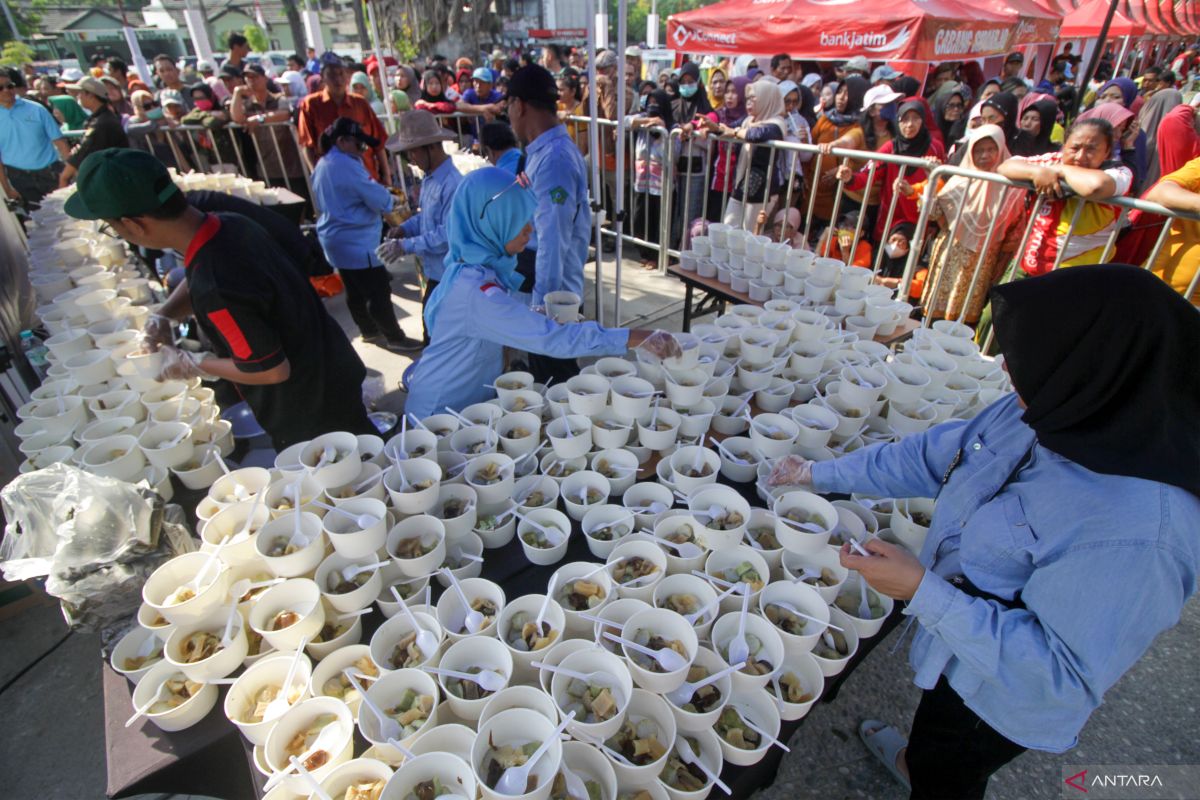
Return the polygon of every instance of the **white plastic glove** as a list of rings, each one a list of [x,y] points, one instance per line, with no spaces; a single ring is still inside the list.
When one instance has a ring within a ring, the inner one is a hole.
[[[172,380],[189,380],[194,377],[204,377],[208,375],[198,366],[203,357],[194,355],[171,345],[164,345],[159,350],[163,357],[161,369],[157,379],[161,381]]]
[[[813,462],[798,455],[793,454],[777,459],[767,479],[768,487],[793,486],[811,487],[812,479],[811,471]]]
[[[152,314],[148,319],[141,332],[141,345],[147,352],[157,352],[160,347],[174,345],[174,339],[173,322],[168,318],[159,314]]]
[[[682,349],[675,337],[666,331],[656,330],[638,346],[649,354],[661,360],[669,358],[677,358],[682,355]]]
[[[400,260],[405,253],[401,239],[387,239],[378,246],[375,251],[375,256],[385,263],[390,264]]]

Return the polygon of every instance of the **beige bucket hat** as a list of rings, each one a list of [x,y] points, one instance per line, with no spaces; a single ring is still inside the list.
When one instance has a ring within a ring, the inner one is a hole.
[[[400,114],[397,132],[389,137],[385,144],[388,151],[401,152],[415,148],[455,139],[454,134],[442,127],[431,112],[424,110],[413,110]]]

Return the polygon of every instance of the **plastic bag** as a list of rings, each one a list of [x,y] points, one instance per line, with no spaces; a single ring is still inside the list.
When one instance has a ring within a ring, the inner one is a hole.
[[[144,483],[135,484],[91,474],[62,463],[17,477],[0,491],[0,498],[7,524],[0,550],[0,567],[7,581],[46,577],[46,591],[61,600],[67,623],[75,630],[104,633],[118,630],[141,603],[141,588],[148,576],[167,559],[196,548],[179,506],[165,506],[161,498]]]

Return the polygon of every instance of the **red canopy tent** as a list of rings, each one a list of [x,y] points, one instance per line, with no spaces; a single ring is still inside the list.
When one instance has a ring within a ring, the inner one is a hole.
[[[1090,38],[1098,36],[1111,0],[1090,0],[1067,15],[1062,22],[1060,37],[1065,39],[1076,38]],[[1144,24],[1130,18],[1118,8],[1113,17],[1109,33],[1111,37],[1131,36],[1136,37],[1144,34],[1147,28]]]
[[[1008,19],[1017,26],[1011,46],[1051,43],[1061,35],[1059,31],[1064,15],[1052,0],[985,0],[978,5],[973,3],[973,8],[981,5],[990,11]]]
[[[1034,0],[985,0],[984,4],[955,0],[881,0],[869,4],[856,0],[730,0],[668,17],[668,45],[683,52],[708,54],[745,54],[788,53],[795,58],[819,60],[840,59],[861,55],[873,60],[931,62],[991,56],[1008,52],[1019,43],[1020,23],[1028,19],[1033,25],[1026,38],[1036,38],[1039,28],[1058,27],[1051,11]]]

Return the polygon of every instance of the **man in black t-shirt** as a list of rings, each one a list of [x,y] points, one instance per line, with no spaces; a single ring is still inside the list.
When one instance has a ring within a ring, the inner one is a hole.
[[[114,148],[87,157],[79,171],[76,193],[68,199],[64,210],[77,219],[102,219],[127,242],[154,249],[173,249],[185,254],[187,290],[174,292],[147,326],[148,338],[161,344],[165,364],[160,378],[220,377],[235,383],[278,450],[328,431],[375,433],[363,407],[361,391],[366,369],[299,269],[261,226],[235,213],[207,214],[191,206],[158,160],[144,151]],[[199,360],[174,347],[169,323],[192,315],[214,346],[217,356]]]
[[[108,99],[107,89],[102,82],[94,78],[86,77],[77,83],[68,85],[66,89],[78,91],[78,103],[91,114],[85,123],[83,138],[74,146],[66,160],[66,165],[59,177],[59,187],[67,186],[87,157],[93,153],[109,148],[129,148],[129,140],[120,118],[114,111]]]

